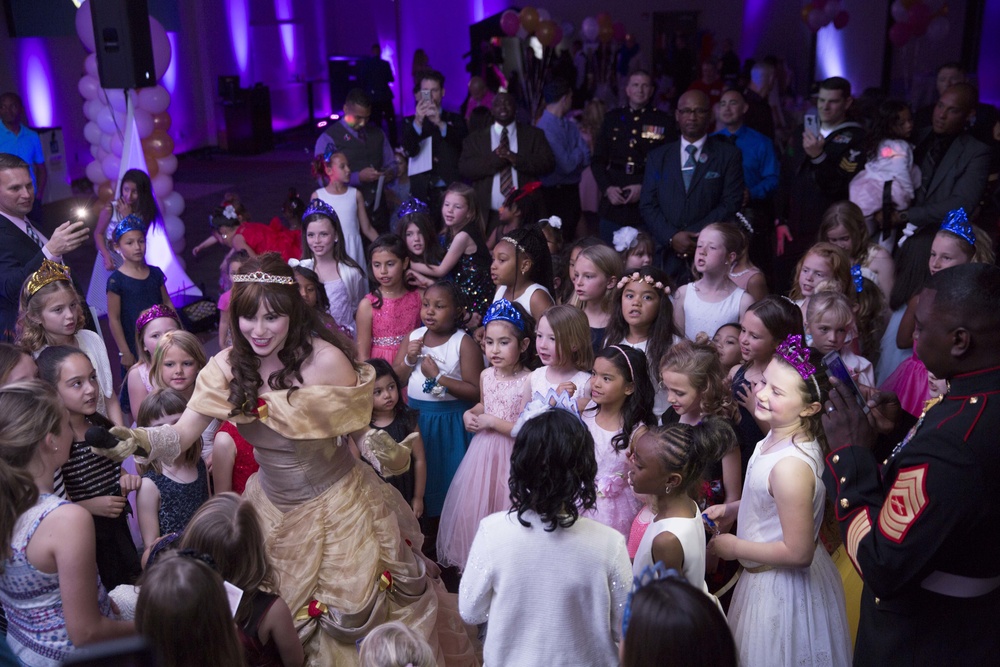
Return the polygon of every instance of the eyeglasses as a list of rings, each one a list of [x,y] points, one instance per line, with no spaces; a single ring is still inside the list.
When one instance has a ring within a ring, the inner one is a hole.
[[[677,110],[679,115],[684,116],[703,116],[708,114],[710,110],[703,108],[682,108]]]

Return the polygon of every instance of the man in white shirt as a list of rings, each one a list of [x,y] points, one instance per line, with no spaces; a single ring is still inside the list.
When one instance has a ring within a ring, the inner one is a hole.
[[[34,187],[28,164],[15,155],[0,152],[0,339],[7,341],[13,340],[18,310],[21,287],[26,279],[41,266],[44,258],[62,262],[63,255],[80,247],[90,238],[90,232],[83,222],[65,222],[55,229],[49,239],[26,219],[35,201]]]

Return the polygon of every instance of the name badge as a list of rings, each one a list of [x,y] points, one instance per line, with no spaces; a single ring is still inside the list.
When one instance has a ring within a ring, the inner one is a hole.
[[[665,135],[665,128],[662,126],[644,125],[642,128],[641,138],[645,140],[656,141],[663,140]]]

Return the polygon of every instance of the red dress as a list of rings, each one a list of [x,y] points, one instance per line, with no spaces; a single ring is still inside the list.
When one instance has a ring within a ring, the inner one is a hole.
[[[279,252],[285,262],[293,258],[298,260],[301,256],[301,231],[288,229],[281,224],[280,220],[276,217],[267,225],[260,223],[247,222],[240,225],[235,234],[243,237],[248,247],[252,249],[255,254],[259,255],[268,252]]]
[[[253,446],[240,435],[235,425],[231,422],[225,420],[219,430],[227,434],[234,440],[236,447],[236,454],[233,466],[232,477],[232,491],[242,495],[249,477],[257,471],[259,466],[254,456]]]

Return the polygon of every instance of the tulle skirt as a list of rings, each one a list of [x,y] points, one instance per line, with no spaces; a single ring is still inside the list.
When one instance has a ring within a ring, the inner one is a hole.
[[[922,361],[914,354],[905,360],[882,384],[881,389],[896,393],[904,410],[915,416],[919,417],[922,412],[925,401],[930,398],[930,393],[928,381],[928,372]]]
[[[476,434],[450,485],[442,511],[437,540],[437,552],[438,562],[464,569],[473,540],[477,532],[480,520],[490,514],[511,508],[508,483],[513,439],[488,429]]]
[[[847,627],[844,596],[840,574],[823,546],[818,545],[812,563],[807,569],[777,568],[757,573],[743,572],[735,588],[728,618],[737,647],[741,667],[848,667],[852,660],[851,642]]]
[[[427,474],[425,496],[425,516],[431,518],[440,516],[448,489],[469,445],[473,435],[464,429],[463,413],[473,406],[469,403],[461,400],[445,401],[424,401],[410,397],[409,402],[410,406],[419,411],[418,422],[425,450]]]

